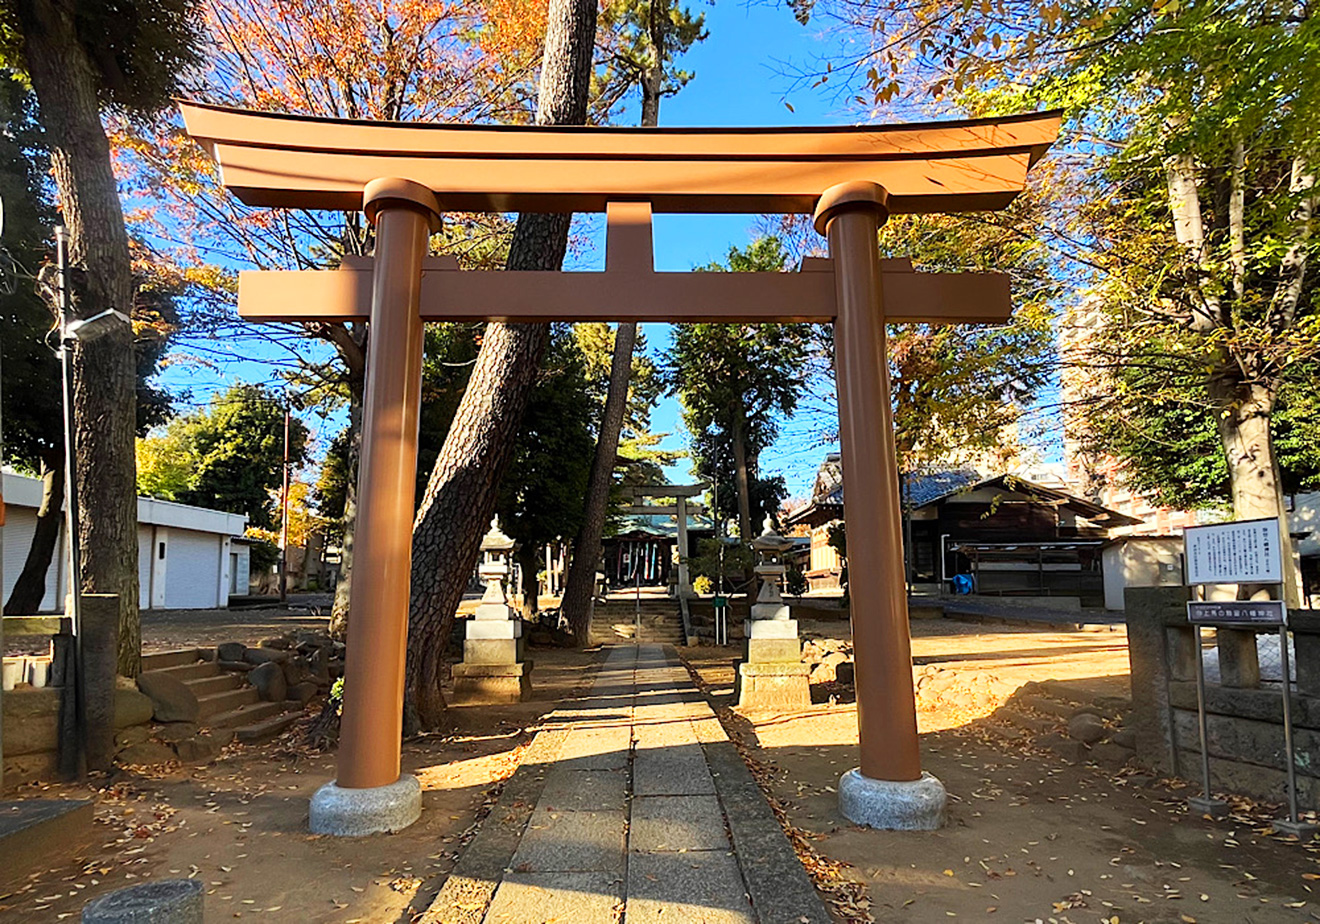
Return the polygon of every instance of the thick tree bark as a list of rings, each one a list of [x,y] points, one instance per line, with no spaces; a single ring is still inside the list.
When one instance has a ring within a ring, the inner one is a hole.
[[[593,609],[596,567],[602,551],[602,535],[607,514],[620,433],[627,403],[637,328],[635,321],[618,324],[615,336],[609,385],[588,483],[583,523],[575,540],[573,554],[561,603],[561,612],[568,621],[578,646],[589,645],[589,632]]]
[[[63,221],[69,230],[75,314],[84,318],[112,308],[129,315],[135,294],[125,226],[107,140],[100,117],[97,76],[75,32],[73,0],[26,0],[15,5],[23,33],[25,61],[39,104]],[[127,324],[117,324],[97,340],[79,343],[72,349],[73,395],[77,455],[74,473],[79,495],[82,592],[118,594],[120,602],[118,671],[132,677],[140,672],[135,465],[135,364],[132,332]]]
[[[343,533],[339,577],[336,585],[328,631],[332,638],[345,640],[347,632],[349,595],[352,577],[353,541],[356,512],[356,487],[361,444],[361,427],[364,384],[360,376],[354,381],[350,381],[349,443],[347,480],[343,516]]]
[[[1221,374],[1212,381],[1210,391],[1215,404],[1218,427],[1228,466],[1233,513],[1236,519],[1281,518],[1281,552],[1285,576],[1285,598],[1292,607],[1300,604],[1300,592],[1296,570],[1292,565],[1293,551],[1278,462],[1273,444],[1270,424],[1276,396],[1272,390],[1258,385],[1241,383],[1228,374]],[[1255,596],[1256,588],[1249,588],[1250,593]]]
[[[521,577],[522,615],[526,618],[533,618],[539,613],[539,552],[537,546],[528,544],[519,548],[516,554],[516,560],[520,567]]]
[[[63,516],[65,473],[62,459],[57,458],[42,461],[43,493],[33,537],[22,569],[4,606],[4,615],[32,615],[39,611],[46,589],[46,579],[58,542]]]
[[[405,727],[434,728],[443,720],[445,705],[441,691],[443,659],[456,611],[479,553],[479,545],[495,507],[498,486],[513,451],[516,434],[548,340],[548,324],[488,324],[480,353],[443,448],[433,468],[414,526],[413,573],[405,698],[407,705]],[[598,8],[594,0],[551,0],[539,87],[537,124],[585,124]],[[521,214],[516,226],[507,266],[511,270],[560,270],[566,248],[572,214]]]

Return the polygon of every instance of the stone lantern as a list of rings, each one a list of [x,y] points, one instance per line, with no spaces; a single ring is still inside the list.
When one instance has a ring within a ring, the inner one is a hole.
[[[763,580],[757,599],[750,609],[750,617],[745,623],[745,660],[738,665],[739,707],[746,709],[800,709],[810,707],[809,665],[802,663],[797,621],[791,618],[790,608],[783,600],[781,590],[785,572],[783,556],[793,546],[793,542],[775,532],[771,518],[766,515],[762,534],[752,541],[751,546],[759,559],[754,572]]]
[[[496,516],[481,543],[482,560],[477,573],[486,586],[482,599],[474,615],[465,621],[464,661],[453,668],[455,702],[461,704],[518,702],[530,695],[531,662],[524,659],[523,621],[509,604],[505,585],[510,571],[509,561],[515,542],[501,530]]]

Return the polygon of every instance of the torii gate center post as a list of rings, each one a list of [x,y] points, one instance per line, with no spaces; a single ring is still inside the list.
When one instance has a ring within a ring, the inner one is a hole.
[[[420,816],[420,784],[399,770],[423,327],[425,320],[631,320],[651,322],[831,322],[835,325],[836,365],[849,556],[861,764],[840,781],[840,804],[846,818],[877,827],[926,828],[939,824],[944,788],[920,767],[885,334],[885,322],[1002,323],[1012,313],[1006,275],[914,273],[909,262],[880,260],[876,232],[890,214],[1003,209],[1023,188],[1028,170],[1056,139],[1060,121],[1057,112],[984,120],[855,127],[724,129],[696,128],[637,129],[425,124],[329,120],[188,104],[181,104],[188,132],[216,158],[225,187],[250,206],[364,211],[376,227],[375,256],[326,271],[241,273],[239,311],[248,320],[277,322],[370,320],[342,729],[336,777],[311,800],[311,828],[322,833],[357,835],[401,829]],[[429,237],[446,211],[607,212],[606,270],[596,273],[462,272],[451,259],[427,257]],[[651,212],[814,214],[815,228],[828,239],[829,259],[806,260],[798,273],[655,273],[651,237]]]

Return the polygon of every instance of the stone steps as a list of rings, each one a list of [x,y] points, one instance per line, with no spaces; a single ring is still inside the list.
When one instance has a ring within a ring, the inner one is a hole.
[[[281,734],[296,722],[301,716],[301,712],[286,712],[237,729],[235,737],[240,741],[247,743],[257,743],[269,740]]]
[[[240,688],[243,684],[242,677],[231,673],[220,673],[217,668],[217,672],[208,676],[200,676],[183,681],[199,698]]]
[[[189,648],[145,654],[141,656],[141,668],[143,672],[190,666],[195,665],[201,658],[200,650],[196,648]]]
[[[209,695],[199,697],[200,715],[203,724],[211,717],[237,710],[243,706],[258,702],[260,698],[257,690],[250,686],[244,686]]]
[[[207,727],[218,728],[233,728],[238,731],[240,740],[248,740],[240,734],[250,727],[256,726],[273,717],[282,717],[287,714],[290,707],[297,705],[287,702],[255,702],[241,706],[230,711],[216,714],[205,723]],[[293,713],[292,718],[296,719],[298,713]]]

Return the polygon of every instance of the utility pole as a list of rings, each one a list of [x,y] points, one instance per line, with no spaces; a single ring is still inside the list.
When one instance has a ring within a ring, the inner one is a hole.
[[[279,578],[280,603],[287,603],[288,549],[289,503],[290,479],[289,469],[290,461],[290,437],[291,407],[286,390],[284,397],[284,434],[282,470],[281,523]]]

